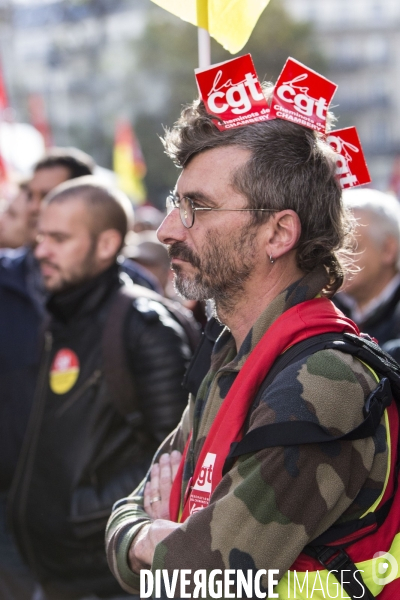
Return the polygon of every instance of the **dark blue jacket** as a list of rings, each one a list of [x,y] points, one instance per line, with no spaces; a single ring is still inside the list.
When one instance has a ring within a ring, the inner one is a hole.
[[[37,264],[30,250],[23,248],[16,250],[0,251],[0,490],[5,491],[10,486],[22,443],[33,399],[39,361],[39,330],[44,317],[44,296],[40,288],[40,279]]]

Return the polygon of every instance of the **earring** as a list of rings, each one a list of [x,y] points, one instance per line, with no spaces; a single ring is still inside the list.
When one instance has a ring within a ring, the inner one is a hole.
[[[271,254],[270,256],[270,263],[273,264],[274,264],[275,260]]]

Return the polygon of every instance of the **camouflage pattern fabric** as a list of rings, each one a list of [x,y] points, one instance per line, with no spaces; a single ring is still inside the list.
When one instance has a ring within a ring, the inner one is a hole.
[[[240,457],[234,466],[222,479],[212,495],[209,506],[192,515],[156,547],[152,569],[223,569],[279,569],[279,579],[291,566],[306,544],[336,522],[361,517],[382,493],[388,466],[388,452],[384,417],[373,439],[270,448]],[[301,360],[285,369],[264,392],[258,405],[251,410],[248,421],[249,430],[271,423],[293,420],[307,420],[326,426],[332,435],[343,434],[357,426],[363,419],[364,399],[377,385],[369,368],[353,357],[334,350],[323,350]],[[215,344],[210,370],[200,388],[196,399],[190,396],[188,406],[178,427],[162,446],[158,453],[177,449],[182,452],[190,430],[193,426],[192,451],[188,452],[183,479],[182,494],[193,472],[193,468],[214,418],[234,380],[251,351],[278,316],[294,305],[317,296],[326,284],[326,274],[315,270],[279,294],[258,319],[237,353],[234,340],[226,327]],[[142,507],[143,484],[113,512],[107,527],[107,549],[110,567],[124,588],[134,594],[139,588],[139,577],[128,567],[127,554],[131,543],[138,530],[150,520]]]

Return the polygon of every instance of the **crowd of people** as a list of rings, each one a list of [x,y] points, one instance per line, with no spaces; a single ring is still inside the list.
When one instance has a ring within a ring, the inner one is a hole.
[[[341,583],[350,597],[394,598],[398,578],[383,587],[372,576],[373,549],[396,554],[391,545],[399,530],[391,507],[398,507],[396,457],[389,441],[399,439],[393,404],[381,399],[380,371],[336,344],[331,335],[359,337],[360,331],[375,339],[395,358],[400,360],[400,205],[393,195],[366,188],[342,192],[335,175],[335,153],[314,131],[279,118],[220,132],[199,102],[187,107],[163,141],[168,155],[182,169],[175,190],[167,200],[167,215],[148,205],[135,212],[127,196],[95,175],[93,159],[75,148],[52,148],[38,163],[0,215],[0,600],[115,600],[139,596],[141,571],[233,572],[255,572],[265,569],[258,582],[262,592],[277,590],[281,599],[293,597],[291,572],[318,571],[327,590],[338,545],[351,575],[363,561],[363,578]],[[331,336],[325,345],[286,353],[288,349],[327,333]],[[367,434],[358,434],[376,397],[381,403]],[[371,516],[386,511],[384,517],[365,545],[365,527],[371,527]],[[203,308],[207,299],[213,307],[207,321]],[[333,550],[324,563],[320,548]],[[183,583],[192,591],[201,580]],[[174,597],[184,597],[179,583]]]
[[[1,251],[0,283],[1,325],[0,479],[1,483],[0,595],[1,599],[47,598],[119,597],[124,595],[107,566],[104,548],[104,528],[113,504],[137,486],[146,474],[152,455],[163,438],[176,426],[187,401],[187,393],[181,385],[186,366],[199,337],[199,327],[187,309],[164,298],[163,283],[150,271],[122,255],[124,241],[135,220],[129,198],[92,175],[94,164],[91,158],[74,149],[53,149],[36,165],[33,174],[4,213],[2,240],[15,240],[20,248]],[[7,229],[13,209],[19,212],[19,224]],[[138,219],[139,228],[147,225]]]

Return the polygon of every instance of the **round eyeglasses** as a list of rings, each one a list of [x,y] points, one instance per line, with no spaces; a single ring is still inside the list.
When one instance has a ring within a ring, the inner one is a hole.
[[[190,229],[194,223],[196,211],[235,211],[241,212],[246,211],[273,212],[277,212],[277,209],[247,208],[227,209],[223,208],[203,207],[195,207],[192,199],[184,196],[180,199],[172,194],[167,197],[166,201],[167,215],[175,208],[178,208],[181,220],[185,228]]]

